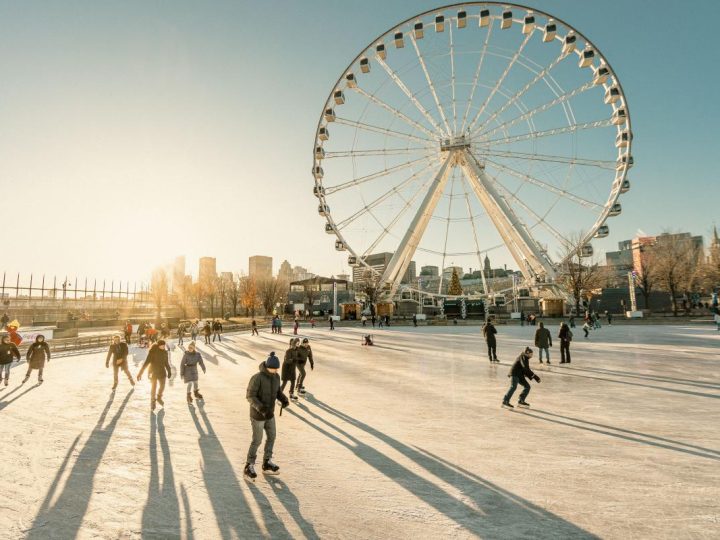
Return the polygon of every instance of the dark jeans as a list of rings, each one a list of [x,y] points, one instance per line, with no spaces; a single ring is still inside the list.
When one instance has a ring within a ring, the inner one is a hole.
[[[272,457],[272,453],[276,435],[275,417],[268,420],[255,420],[251,418],[252,436],[252,440],[248,451],[246,463],[254,464],[257,456],[257,451],[263,439],[263,430],[266,435],[266,440],[264,450],[263,460],[268,460]]]
[[[285,391],[284,390],[288,382],[290,382],[290,394],[292,395],[294,391],[295,385],[295,379],[284,379],[281,386],[281,391]]]
[[[306,365],[307,364],[303,363],[302,364],[298,363],[297,368],[299,372],[298,383],[298,390],[305,387],[303,385],[306,375],[306,371],[305,367]]]
[[[487,343],[488,351],[488,356],[491,361],[493,360],[497,360],[496,346],[496,342],[489,342]]]
[[[118,375],[120,368],[124,372],[128,379],[132,385],[134,383],[133,379],[129,371],[127,359],[124,359],[122,363],[119,366],[114,359],[113,362],[113,366],[114,386],[117,386],[118,382]]]
[[[570,342],[561,340],[560,346],[561,362],[565,363],[566,362],[571,362],[570,349]]]
[[[220,342],[222,341],[220,332],[216,332],[218,331],[214,332],[212,341],[214,342],[216,337],[217,337]]]
[[[155,402],[157,398],[158,399],[162,399],[163,392],[165,387],[166,379],[164,378],[159,378],[151,377],[151,402]]]
[[[512,376],[511,385],[503,400],[505,402],[509,402],[514,393],[516,389],[518,384],[522,385],[524,388],[519,397],[519,401],[524,401],[528,395],[531,389],[531,387],[529,383],[524,377]]]
[[[178,338],[178,345],[183,345],[184,342],[183,337],[184,337],[183,335],[179,335]]]
[[[252,330],[251,337],[252,335],[256,335],[260,336],[259,335],[258,331],[256,327],[253,327]]]
[[[210,335],[205,335],[205,344],[210,344]]]
[[[44,368],[40,367],[42,368],[38,368],[38,381],[42,381],[43,379],[42,374],[43,376],[43,370]],[[28,367],[25,377],[26,381],[30,377],[31,373],[34,368]]]
[[[125,336],[125,340],[127,344],[130,344],[131,342],[132,333],[127,333],[126,331]]]

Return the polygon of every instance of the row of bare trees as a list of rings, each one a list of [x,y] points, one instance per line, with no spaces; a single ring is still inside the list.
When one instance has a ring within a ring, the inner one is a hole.
[[[158,269],[153,274],[151,284],[152,297],[159,315],[164,307],[173,302],[181,311],[184,318],[193,317],[237,315],[255,316],[261,308],[267,314],[271,313],[277,304],[286,302],[288,287],[286,282],[277,278],[260,279],[238,274],[234,276],[232,280],[220,277],[202,280],[195,283],[185,281],[174,286],[173,295],[169,290],[169,279],[164,269]]]

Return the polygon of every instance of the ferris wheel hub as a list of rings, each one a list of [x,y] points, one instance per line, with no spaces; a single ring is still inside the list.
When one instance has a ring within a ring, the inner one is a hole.
[[[440,144],[440,151],[447,151],[463,149],[470,149],[470,139],[464,135],[460,135],[451,138],[447,138],[441,139]]]

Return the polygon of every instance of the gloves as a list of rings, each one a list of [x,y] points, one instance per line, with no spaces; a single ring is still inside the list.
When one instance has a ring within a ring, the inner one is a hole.
[[[290,404],[289,400],[286,399],[285,401],[281,402],[281,408],[287,408]]]
[[[539,383],[541,382],[541,380],[539,376],[535,375],[534,376],[534,380]]]

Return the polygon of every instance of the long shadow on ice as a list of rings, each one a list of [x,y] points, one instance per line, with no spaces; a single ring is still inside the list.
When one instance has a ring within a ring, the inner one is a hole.
[[[187,405],[199,435],[199,444],[203,461],[203,475],[207,491],[222,539],[251,538],[269,536],[273,538],[291,538],[290,534],[275,513],[266,497],[251,483],[250,488],[263,514],[264,528],[256,521],[231,462],[218,438],[201,402],[197,406],[202,423],[194,406]]]
[[[304,405],[298,406],[319,422],[340,434],[341,438],[289,409],[297,418],[355,454],[359,458],[450,519],[469,532],[487,539],[524,538],[598,538],[583,529],[533,504],[482,479],[470,479],[460,475],[453,469],[428,457],[419,451],[313,398],[307,398],[310,402],[344,422],[362,430],[398,451],[445,483],[451,484],[474,502],[472,506],[447,493],[442,487],[423,477],[337,426],[314,413]]]
[[[265,478],[271,486],[276,496],[303,532],[306,538],[313,540],[318,540],[320,537],[315,530],[314,527],[301,513],[299,500],[297,498],[288,487],[279,477],[269,475]]]
[[[62,523],[62,531],[66,538],[75,538],[78,534],[93,493],[94,478],[102,460],[115,428],[133,392],[130,390],[107,426],[103,426],[116,394],[112,393],[96,424],[79,453],[72,468],[62,491],[52,506],[50,504],[60,478],[69,458],[69,453],[64,461],[40,508],[27,537],[28,540],[43,540],[53,536],[50,533],[56,525]],[[76,438],[73,448],[78,443]]]
[[[714,390],[720,389],[720,383],[707,382],[698,380],[669,377],[660,375],[640,374],[633,372],[606,369],[602,368],[596,368],[576,367],[564,366],[562,370],[570,370],[595,373],[606,375],[616,376],[667,383],[678,384]]]
[[[180,521],[179,502],[176,490],[173,470],[169,446],[165,433],[164,418],[165,412],[163,408],[156,414],[150,412],[150,430],[149,453],[151,467],[147,501],[142,514],[142,538],[163,538],[180,537]],[[160,466],[158,458],[158,440],[163,461],[162,466],[162,484],[160,480]]]
[[[0,411],[2,410],[12,403],[39,386],[41,385],[38,383],[28,387],[26,387],[25,391],[15,396],[14,398],[0,402]],[[23,387],[19,386],[12,390],[6,394],[2,395],[3,398],[6,398],[16,391]]]

